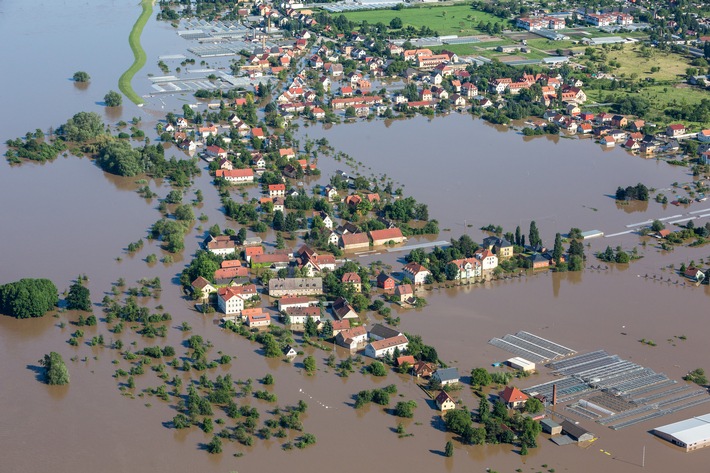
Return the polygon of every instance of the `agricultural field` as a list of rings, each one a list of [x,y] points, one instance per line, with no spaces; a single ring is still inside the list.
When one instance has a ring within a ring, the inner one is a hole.
[[[401,19],[404,27],[409,25],[418,29],[425,25],[441,35],[452,35],[465,36],[482,33],[477,28],[478,22],[489,23],[501,23],[501,27],[507,27],[508,22],[492,15],[479,11],[474,10],[468,5],[455,5],[453,6],[430,6],[414,8],[405,8],[401,10],[372,10],[343,13],[349,20],[358,23],[366,21],[370,24],[383,23],[388,25],[393,18],[397,17]]]

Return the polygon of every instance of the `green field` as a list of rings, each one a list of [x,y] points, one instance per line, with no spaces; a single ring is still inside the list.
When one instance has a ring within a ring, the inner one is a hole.
[[[483,55],[483,53],[489,53],[493,52],[488,48],[494,48],[500,45],[511,45],[516,43],[514,41],[504,40],[496,40],[498,41],[482,42],[463,44],[446,44],[442,46],[428,48],[434,52],[438,52],[442,50],[450,51],[460,56],[472,56]]]
[[[134,55],[134,63],[119,77],[119,88],[123,94],[127,96],[132,102],[138,105],[144,102],[133,89],[131,83],[134,76],[146,63],[147,56],[140,43],[140,38],[144,27],[152,14],[153,8],[153,0],[141,0],[142,12],[133,27],[129,35],[129,44]]]
[[[468,5],[456,5],[454,6],[430,6],[415,8],[405,8],[401,10],[373,10],[343,13],[349,20],[358,23],[366,21],[370,24],[383,23],[388,25],[393,18],[398,17],[402,20],[404,28],[409,25],[418,29],[425,25],[441,35],[457,35],[461,36],[472,35],[482,33],[477,28],[478,22],[489,23],[500,23],[506,27],[507,21],[484,12],[474,10]]]
[[[620,50],[612,49],[607,52],[607,62],[612,61],[618,62],[620,67],[614,69],[613,73],[618,76],[630,76],[635,73],[639,78],[653,78],[658,81],[677,80],[682,80],[685,76],[686,68],[690,66],[690,60],[682,55],[658,51],[652,48],[646,49],[650,57],[643,57],[640,44],[624,45]],[[653,66],[661,68],[658,72],[652,73],[650,70]]]

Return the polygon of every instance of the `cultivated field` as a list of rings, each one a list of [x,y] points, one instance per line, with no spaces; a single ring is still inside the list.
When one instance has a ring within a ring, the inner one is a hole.
[[[425,25],[441,35],[457,35],[461,36],[482,33],[477,28],[478,22],[489,23],[501,23],[502,28],[507,26],[507,21],[486,13],[474,10],[469,5],[457,5],[453,6],[436,7],[431,6],[416,8],[407,8],[400,10],[374,10],[343,13],[349,20],[358,23],[366,20],[369,24],[375,24],[381,22],[388,25],[393,18],[397,17],[401,19],[404,27],[410,25],[418,29]]]

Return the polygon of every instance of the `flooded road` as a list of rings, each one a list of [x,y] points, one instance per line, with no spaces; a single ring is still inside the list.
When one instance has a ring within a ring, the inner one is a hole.
[[[160,305],[173,316],[166,339],[145,340],[128,330],[120,336],[110,333],[102,320],[97,327],[85,327],[84,342],[100,333],[109,341],[121,338],[125,346],[170,345],[183,355],[182,342],[194,333],[213,343],[207,359],[217,359],[220,351],[237,357],[230,365],[208,371],[210,379],[228,372],[239,380],[258,379],[270,371],[276,379],[273,390],[281,407],[307,401],[304,430],[317,436],[317,444],[305,450],[282,451],[281,444],[296,438],[257,440],[251,448],[226,441],[223,454],[210,456],[201,448],[213,437],[195,427],[186,432],[168,428],[177,404],[139,393],[162,383],[152,370],[136,379],[135,400],[120,394],[114,372],[131,366],[113,349],[68,345],[76,313],[27,321],[0,317],[0,434],[3,472],[48,471],[164,472],[307,471],[335,468],[346,473],[361,472],[364,458],[393,469],[463,472],[533,470],[626,472],[640,467],[642,446],[646,446],[646,471],[663,472],[680,467],[688,471],[704,471],[709,451],[684,454],[646,433],[649,428],[708,411],[702,406],[616,432],[591,422],[582,423],[601,438],[589,448],[557,447],[543,437],[526,458],[509,446],[457,447],[453,459],[441,456],[448,438],[437,412],[411,378],[390,373],[382,380],[356,372],[342,379],[324,364],[329,353],[307,348],[317,359],[318,372],[309,378],[301,371],[302,356],[293,364],[263,358],[259,345],[215,326],[218,315],[200,316],[183,297],[175,279],[211,224],[238,228],[221,215],[219,197],[206,172],[195,180],[206,199],[194,213],[208,215],[208,222],[197,223],[185,238],[186,249],[173,265],[146,265],[146,255],[164,253],[150,241],[133,257],[123,251],[127,244],[144,237],[150,225],[160,218],[157,200],[147,201],[136,194],[137,180],[108,176],[87,159],[60,157],[55,163],[11,167],[0,159],[0,284],[26,277],[48,277],[63,291],[80,272],[88,275],[93,302],[98,303],[120,276],[135,288],[137,279],[160,277],[163,289],[159,298],[141,300],[150,309]],[[654,161],[642,161],[619,151],[601,153],[596,145],[561,139],[555,144],[544,138],[525,143],[517,133],[503,133],[479,121],[456,115],[430,122],[421,118],[385,126],[382,121],[324,129],[303,128],[313,138],[322,136],[378,174],[385,173],[405,185],[405,192],[428,204],[431,216],[441,222],[443,240],[467,231],[480,240],[479,226],[491,223],[524,229],[535,218],[545,240],[572,226],[608,231],[658,215],[673,215],[653,202],[646,211],[627,213],[602,194],[640,181],[652,187],[690,179],[682,171]],[[463,373],[510,356],[486,343],[490,338],[525,329],[583,352],[604,349],[678,379],[690,369],[705,367],[710,354],[703,330],[709,289],[644,279],[644,272],[679,279],[659,267],[667,263],[650,242],[642,259],[628,267],[557,275],[543,274],[467,288],[437,289],[427,293],[428,307],[399,313],[402,330],[420,335]],[[4,1],[0,18],[0,38],[23,37],[14,51],[1,52],[7,61],[30,55],[32,72],[46,59],[45,82],[32,73],[21,85],[22,94],[6,94],[8,107],[16,116],[3,130],[1,142],[38,127],[56,126],[81,109],[105,113],[99,102],[132,58],[125,39],[140,10],[131,2],[111,2],[98,7],[77,2],[43,4],[43,20],[33,22],[32,4]],[[401,420],[376,405],[355,411],[352,396],[359,391],[396,383],[400,391],[390,402],[413,399],[418,405],[413,420]],[[70,370],[71,385],[59,389],[37,382],[37,360],[53,349],[62,354]],[[151,101],[143,111],[127,103],[110,121],[141,116],[146,123],[161,112]],[[172,33],[169,26],[147,23],[145,50],[156,55],[155,43]],[[78,90],[64,79],[82,68],[92,75],[88,90]],[[676,249],[672,261],[708,258],[702,249]],[[240,401],[259,408],[261,427],[274,406],[250,397]],[[54,103],[41,114],[23,104],[29,93],[36,101]],[[326,177],[344,164],[323,157],[318,163]],[[455,394],[471,409],[477,404],[467,387]],[[150,188],[163,198],[170,189],[164,183],[150,181]],[[95,58],[95,46],[82,39],[100,37],[104,55]],[[548,379],[545,373],[520,382],[520,388]],[[411,437],[398,439],[394,430],[400,420]],[[55,22],[66,27],[51,38],[44,36]],[[46,37],[55,48],[38,48],[36,37]],[[2,76],[2,91],[19,85]],[[176,329],[184,320],[194,328],[186,334]],[[60,45],[74,53],[53,59]],[[639,344],[641,338],[657,340],[657,348]],[[618,240],[634,246],[639,237],[631,235]],[[166,368],[170,376],[184,376],[182,371]],[[666,341],[685,334],[687,341]],[[392,264],[404,255],[387,257]]]

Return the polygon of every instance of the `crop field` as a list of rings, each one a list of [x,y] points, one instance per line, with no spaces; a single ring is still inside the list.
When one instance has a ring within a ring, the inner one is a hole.
[[[456,5],[454,6],[430,6],[415,8],[407,8],[400,10],[372,10],[343,13],[349,20],[358,23],[366,21],[370,24],[383,23],[388,25],[393,18],[397,17],[401,19],[404,27],[409,25],[418,29],[425,25],[441,35],[457,35],[461,36],[482,33],[477,28],[478,22],[489,23],[501,23],[502,28],[507,26],[507,21],[484,12],[474,10],[468,5]]]

